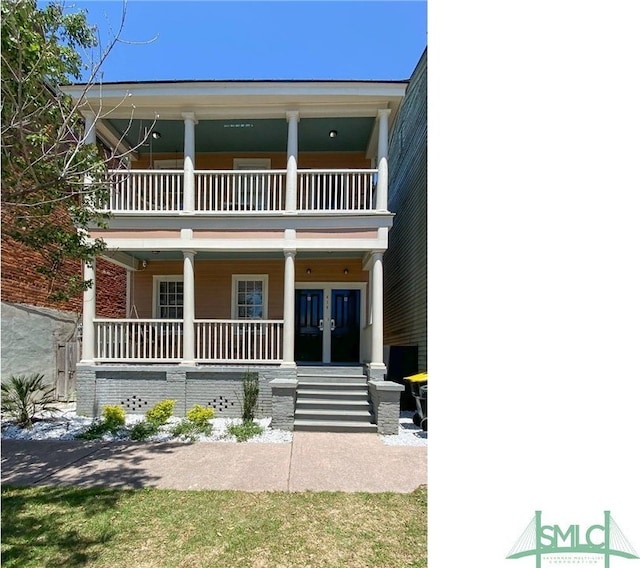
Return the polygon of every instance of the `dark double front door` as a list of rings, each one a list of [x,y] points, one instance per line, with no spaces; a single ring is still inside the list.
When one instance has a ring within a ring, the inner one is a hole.
[[[360,290],[324,288],[325,289],[297,289],[295,297],[296,308],[295,313],[296,322],[295,333],[295,358],[296,362],[333,363],[356,363],[360,361]]]

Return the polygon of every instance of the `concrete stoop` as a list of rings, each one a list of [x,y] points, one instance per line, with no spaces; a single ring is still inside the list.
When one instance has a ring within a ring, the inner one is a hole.
[[[376,433],[377,429],[371,408],[366,377],[358,370],[327,367],[319,369],[300,369],[298,376],[297,396],[294,420],[294,431],[339,432],[353,433],[358,432]]]

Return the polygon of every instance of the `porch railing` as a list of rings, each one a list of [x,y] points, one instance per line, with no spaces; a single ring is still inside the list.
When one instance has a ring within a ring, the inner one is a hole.
[[[183,342],[182,338],[183,324],[182,320],[166,319],[95,319],[96,361],[176,361],[182,358]]]
[[[114,361],[145,362],[176,362],[182,360],[184,347],[183,332],[183,321],[175,319],[95,319],[96,360],[101,362]],[[208,362],[237,362],[270,363],[282,361],[283,320],[195,320],[195,357],[197,361]]]
[[[196,320],[195,324],[196,338],[195,342],[196,360],[216,362],[282,362],[282,344],[283,320]]]
[[[253,211],[280,212],[285,210],[286,170],[197,170],[194,174],[195,183],[193,201],[195,211],[214,213],[243,213]],[[297,194],[295,206],[299,211],[366,211],[375,209],[375,190],[377,169],[315,169],[297,171]],[[184,174],[183,170],[109,170],[110,192],[103,209],[116,213],[176,212],[182,211],[185,203]]]

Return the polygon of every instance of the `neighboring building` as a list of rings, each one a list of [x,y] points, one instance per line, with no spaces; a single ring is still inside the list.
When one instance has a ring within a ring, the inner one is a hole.
[[[102,317],[95,309],[104,291],[100,285],[84,294],[82,359],[78,368],[78,411],[94,415],[106,404],[123,404],[128,411],[141,412],[162,398],[175,398],[179,415],[196,402],[215,408],[219,416],[240,416],[241,377],[249,370],[259,375],[261,391],[259,412],[279,423],[298,428],[371,430],[368,395],[372,396],[375,414],[390,389],[375,382],[386,374],[383,359],[383,256],[394,217],[387,204],[388,164],[388,136],[407,86],[405,81],[190,81],[103,84],[88,93],[84,112],[90,141],[95,134],[133,153],[129,168],[111,171],[111,196],[105,208],[113,214],[107,229],[93,228],[90,236],[102,238],[108,247],[103,259],[127,270],[126,317]],[[64,89],[73,96],[82,92],[82,85]],[[85,278],[93,278],[93,266],[87,265]],[[385,418],[376,414],[379,432]],[[94,119],[98,108],[103,119]]]
[[[389,209],[395,212],[394,224],[389,235],[389,246],[384,256],[385,271],[384,278],[384,342],[386,346],[418,347],[417,371],[427,371],[427,241],[426,227],[427,201],[426,160],[427,128],[426,105],[427,99],[426,48],[410,79],[408,88],[390,137],[389,154]]]
[[[78,338],[78,328],[81,321],[82,301],[81,295],[67,302],[52,302],[49,297],[49,280],[34,269],[40,261],[38,253],[3,234],[1,244],[1,376],[3,381],[14,375],[43,374],[47,383],[57,385],[57,396],[62,399],[73,399],[75,395],[75,368]],[[100,259],[97,265],[97,283],[104,291],[97,303],[97,313],[103,317],[124,317],[126,306],[126,270]],[[62,264],[59,273],[61,278],[82,273],[80,261],[67,261]]]

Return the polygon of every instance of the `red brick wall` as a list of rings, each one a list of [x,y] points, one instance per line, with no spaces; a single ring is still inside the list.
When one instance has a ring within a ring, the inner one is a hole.
[[[3,235],[1,245],[1,299],[6,302],[32,305],[80,313],[82,309],[82,298],[81,294],[67,302],[52,302],[48,297],[48,280],[34,269],[39,261],[38,253]],[[98,317],[124,318],[126,314],[126,270],[99,258],[96,264],[97,293],[96,308]],[[61,277],[74,274],[81,274],[81,263],[77,261],[66,261],[60,269]]]

